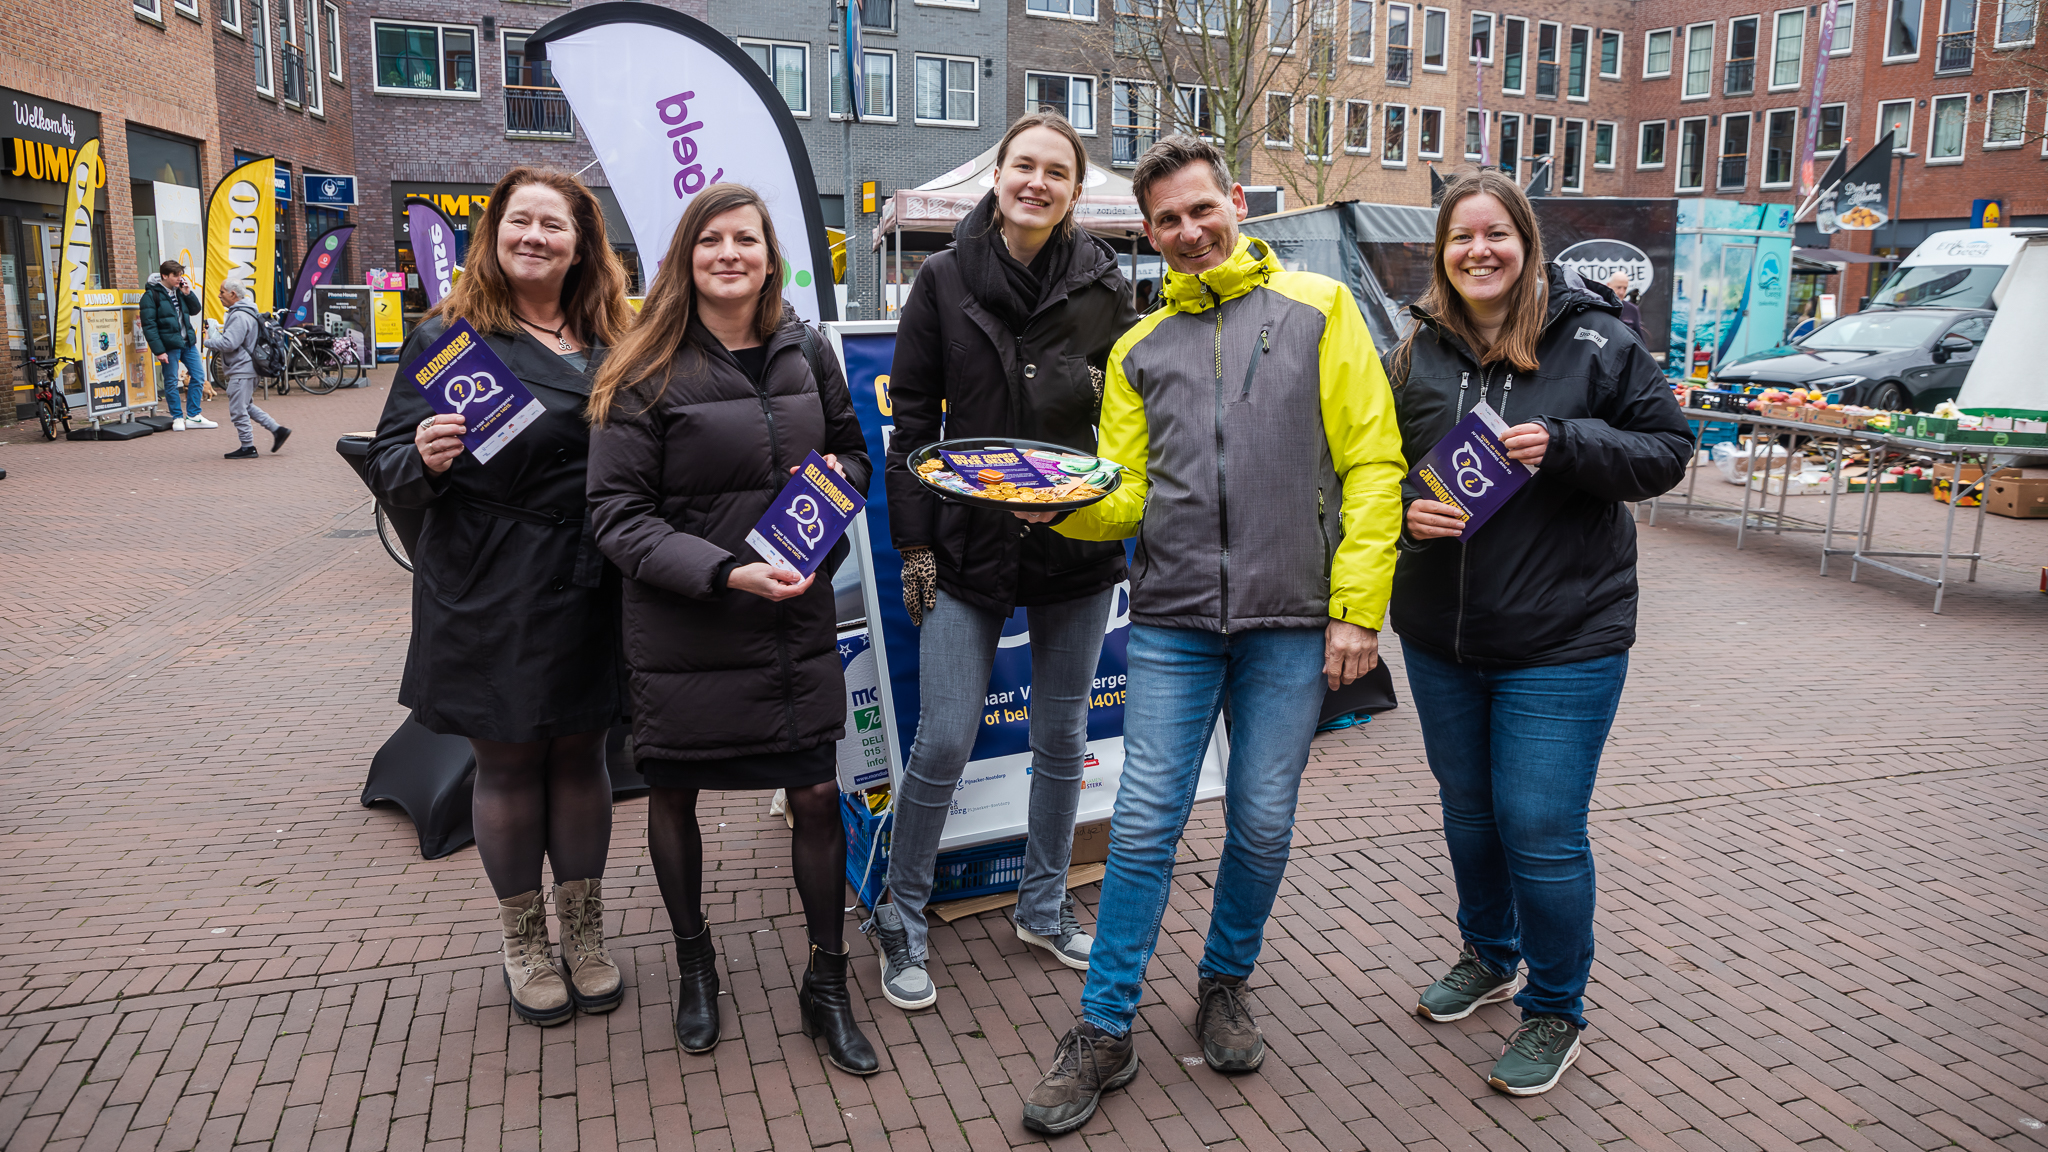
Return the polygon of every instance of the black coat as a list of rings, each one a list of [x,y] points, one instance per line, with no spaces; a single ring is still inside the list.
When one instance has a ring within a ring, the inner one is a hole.
[[[934,254],[922,265],[902,314],[888,386],[894,428],[885,470],[891,532],[896,548],[928,547],[933,551],[939,586],[963,601],[1007,615],[1013,607],[1059,603],[1092,595],[1123,581],[1127,570],[1121,544],[1070,540],[1045,525],[1026,525],[1007,512],[941,501],[909,474],[907,454],[941,439],[989,435],[1043,440],[1094,453],[1100,400],[1088,369],[1104,369],[1115,341],[1139,319],[1112,253],[1102,241],[1080,232],[1072,247],[1072,258],[1021,333],[1013,333],[969,292],[954,248]]]
[[[1421,322],[1412,344],[1412,364],[1394,392],[1406,459],[1418,461],[1482,398],[1511,425],[1541,421],[1551,436],[1538,473],[1471,538],[1415,540],[1402,532],[1391,601],[1393,626],[1402,638],[1451,661],[1503,667],[1552,666],[1625,652],[1634,642],[1638,595],[1634,521],[1622,501],[1639,501],[1668,491],[1683,479],[1692,449],[1688,427],[1658,365],[1622,321],[1610,294],[1592,289],[1576,273],[1552,263],[1547,317],[1534,374],[1513,373],[1502,361],[1482,367],[1463,344],[1418,307],[1409,309]],[[1404,505],[1428,494],[1410,480],[1403,480]]]
[[[367,462],[367,480],[378,498],[391,506],[426,509],[414,558],[413,631],[399,698],[422,724],[436,732],[502,741],[531,741],[609,728],[624,716],[618,647],[618,586],[596,550],[584,520],[588,429],[584,413],[591,380],[524,332],[486,334],[485,342],[546,407],[546,413],[502,448],[486,465],[464,452],[438,477],[426,470],[413,441],[417,424],[434,412],[402,371],[392,385]],[[420,324],[401,351],[400,365],[408,364],[446,329],[438,317]]]
[[[153,278],[144,291],[139,311],[139,321],[153,356],[167,352],[174,352],[197,343],[192,328],[192,318],[200,313],[201,303],[197,295],[189,290],[174,293],[159,279]]]
[[[846,707],[830,573],[821,569],[805,594],[777,603],[723,586],[730,567],[760,560],[744,540],[809,451],[836,455],[850,482],[865,493],[871,469],[846,382],[820,337],[812,336],[827,378],[816,381],[802,349],[804,326],[791,316],[768,342],[767,362],[758,384],[711,334],[695,326],[668,372],[664,389],[646,383],[618,397],[605,424],[591,430],[588,492],[598,545],[624,575],[624,652],[629,669],[636,756],[653,759],[693,761],[810,749],[842,737]]]

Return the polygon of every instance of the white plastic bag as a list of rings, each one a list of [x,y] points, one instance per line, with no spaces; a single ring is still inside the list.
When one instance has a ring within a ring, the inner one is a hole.
[[[1749,448],[1735,443],[1721,443],[1713,446],[1712,452],[1715,465],[1728,483],[1740,485],[1746,483],[1752,462]],[[1788,452],[1785,447],[1774,442],[1757,448],[1754,464],[1757,472],[1766,474],[1775,471],[1782,473]]]

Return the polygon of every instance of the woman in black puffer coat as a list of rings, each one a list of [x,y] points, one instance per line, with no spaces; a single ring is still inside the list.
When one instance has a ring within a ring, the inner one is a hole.
[[[800,579],[759,559],[745,539],[808,453],[817,450],[853,487],[865,491],[871,470],[845,381],[816,336],[782,304],[782,259],[767,208],[752,188],[716,183],[699,192],[686,210],[636,325],[605,364],[593,389],[588,491],[598,546],[624,573],[623,646],[629,671],[637,766],[651,786],[649,850],[675,935],[678,954],[677,1036],[686,1053],[707,1053],[719,1040],[716,961],[702,905],[703,847],[694,809],[700,789],[786,789],[795,823],[791,862],[812,945],[799,1002],[806,1035],[825,1034],[832,1063],[862,1076],[880,1067],[852,1015],[847,989],[842,907],[846,848],[836,778],[836,744],[844,732],[845,700],[829,571]]]

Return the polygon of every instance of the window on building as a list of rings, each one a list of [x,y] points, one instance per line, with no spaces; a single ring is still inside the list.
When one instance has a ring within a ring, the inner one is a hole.
[[[1772,110],[1766,114],[1765,151],[1765,165],[1761,187],[1766,188],[1791,188],[1797,149],[1797,130],[1798,114],[1796,109]]]
[[[311,113],[320,114],[324,113],[324,89],[325,85],[322,35],[325,25],[319,0],[294,0],[299,12],[307,81],[306,85],[308,96],[305,107]]]
[[[1027,0],[1027,11],[1042,14],[1088,20],[1093,20],[1096,15],[1096,0]]]
[[[1491,13],[1473,12],[1470,16],[1470,34],[1468,48],[1469,60],[1494,63],[1494,17]]]
[[[1375,11],[1373,0],[1349,0],[1349,19],[1347,53],[1349,59],[1355,62],[1368,63],[1373,60]]]
[[[2001,48],[2027,46],[2034,42],[2040,0],[1999,0],[1995,41],[1996,46]]]
[[[1718,190],[1737,190],[1746,186],[1750,138],[1751,118],[1748,113],[1723,114],[1721,125],[1721,144],[1717,183]]]
[[[1603,79],[1620,79],[1621,71],[1622,34],[1618,31],[1610,30],[1602,30],[1599,37],[1600,67],[1599,75]]]
[[[1371,123],[1371,102],[1363,100],[1346,100],[1345,105],[1345,148],[1348,153],[1365,154],[1370,151]]]
[[[741,48],[767,76],[792,113],[798,116],[808,116],[810,112],[808,101],[808,57],[809,45],[805,44],[746,39],[738,41]]]
[[[1383,124],[1381,158],[1383,165],[1406,166],[1406,154],[1407,110],[1405,106],[1389,104],[1383,106]]]
[[[220,0],[220,14],[221,24],[223,28],[239,34],[242,30],[242,5],[241,0]]]
[[[1969,113],[1970,95],[1961,95],[1934,97],[1930,122],[1928,150],[1928,162],[1959,161],[1964,153],[1965,128]]]
[[[1193,85],[1178,85],[1176,93],[1176,111],[1177,127],[1207,140],[1216,141],[1218,128],[1213,115],[1213,90],[1206,87]]]
[[[1111,51],[1115,57],[1138,56],[1161,57],[1161,39],[1155,26],[1163,9],[1161,0],[1115,0],[1114,8],[1115,18],[1112,23]]]
[[[247,34],[253,57],[255,86],[259,94],[274,95],[274,75],[269,47],[270,7],[269,0],[250,0]]]
[[[1025,111],[1053,111],[1064,115],[1078,132],[1089,136],[1095,133],[1094,106],[1094,79],[1088,76],[1027,72]]]
[[[1612,170],[1615,166],[1614,154],[1617,125],[1613,122],[1600,121],[1594,125],[1593,146],[1594,157],[1592,166],[1597,170]]]
[[[1440,71],[1447,70],[1446,46],[1449,14],[1447,10],[1435,8],[1424,8],[1424,51],[1423,66],[1425,70]]]
[[[1333,111],[1334,101],[1321,97],[1308,97],[1304,103],[1304,153],[1312,160],[1325,163],[1334,159]]]
[[[1570,33],[1567,78],[1567,96],[1571,99],[1584,100],[1588,98],[1587,88],[1591,29],[1584,27],[1573,27]]]
[[[1989,96],[1984,145],[1987,149],[2015,147],[2022,142],[2027,118],[2029,89],[2020,88],[1991,92]]]
[[[1705,154],[1708,126],[1706,118],[1689,118],[1679,122],[1679,155],[1675,189],[1680,192],[1697,192],[1703,190],[1705,171]]]
[[[1264,139],[1266,144],[1271,146],[1292,147],[1293,113],[1292,96],[1284,93],[1268,93],[1265,98],[1265,112]]]
[[[1500,149],[1497,158],[1497,165],[1503,173],[1513,176],[1518,172],[1521,147],[1521,115],[1512,113],[1505,113],[1500,116]]]
[[[1539,22],[1537,40],[1537,76],[1536,95],[1540,98],[1556,98],[1558,91],[1558,57],[1561,26],[1555,23]]]
[[[1645,37],[1643,78],[1647,79],[1668,77],[1671,71],[1673,40],[1675,32],[1672,28],[1648,32]]]
[[[1562,188],[1567,191],[1582,191],[1584,184],[1584,167],[1585,121],[1577,119],[1567,119],[1565,123],[1562,162]]]
[[[1831,39],[1829,52],[1830,56],[1840,56],[1849,54],[1853,51],[1855,22],[1855,0],[1841,0],[1836,6],[1836,17]]]
[[[1639,126],[1638,156],[1636,166],[1637,170],[1651,170],[1662,169],[1665,164],[1666,121],[1644,121]]]
[[[1466,117],[1464,156],[1469,160],[1483,160],[1483,147],[1486,133],[1484,115],[1478,111],[1467,109]]]
[[[1759,21],[1756,16],[1736,18],[1730,21],[1729,55],[1725,68],[1723,96],[1749,95],[1754,90]]]
[[[162,23],[163,18],[161,9],[160,0],[133,0],[133,9],[135,13],[157,23]]]
[[[1444,146],[1443,133],[1443,110],[1434,108],[1417,109],[1417,150],[1420,157],[1426,159],[1442,159]]]
[[[1820,106],[1819,120],[1815,135],[1815,149],[1817,154],[1831,157],[1833,153],[1840,151],[1843,145],[1846,104],[1837,103]]]
[[[1906,152],[1912,147],[1913,100],[1908,99],[1880,103],[1878,111],[1878,121],[1875,140],[1880,140],[1890,133],[1893,152]]]
[[[338,83],[345,82],[345,66],[346,42],[344,37],[340,11],[337,5],[331,2],[324,5],[327,32],[326,45],[328,78]]]
[[[894,29],[895,0],[863,0],[861,7],[861,23],[863,27],[882,29]],[[893,70],[893,58],[890,64]],[[891,103],[893,107],[893,94]]]
[[[1884,59],[1888,61],[1915,58],[1919,55],[1920,31],[1923,0],[1888,0],[1884,47]]]
[[[1121,165],[1134,165],[1140,155],[1157,140],[1159,133],[1159,113],[1157,85],[1143,81],[1119,79],[1112,81],[1112,162]]]
[[[1702,98],[1710,95],[1715,25],[1710,22],[1689,26],[1686,31],[1686,55],[1682,97],[1687,99]]]
[[[1389,3],[1387,7],[1388,20],[1386,82],[1390,84],[1405,85],[1411,82],[1411,7],[1406,4]]]
[[[1530,117],[1530,152],[1532,159],[1555,158],[1553,142],[1554,118],[1546,116]]]
[[[1226,0],[1174,0],[1176,19],[1183,32],[1200,32],[1205,30],[1211,34],[1223,35],[1227,27],[1228,14]]]
[[[978,125],[978,58],[919,55],[915,58],[916,119],[923,123],[970,127]]]
[[[1517,17],[1503,17],[1501,31],[1501,79],[1502,91],[1507,94],[1520,95],[1525,91],[1524,54],[1527,20]]]
[[[863,49],[862,75],[863,119],[895,120],[894,86],[895,52]],[[843,118],[848,112],[839,47],[828,47],[827,67],[831,78],[830,116]]]
[[[573,118],[566,98],[552,75],[551,66],[547,61],[530,59],[525,50],[529,33],[507,30],[502,33],[506,132],[519,135],[573,136]],[[752,57],[757,46],[743,42],[742,46]]]
[[[1268,28],[1269,46],[1275,49],[1291,49],[1295,38],[1297,26],[1294,0],[1268,0]]]
[[[373,34],[377,57],[376,88],[414,93],[476,94],[478,90],[475,51],[475,29],[465,26],[404,24],[373,22]]]

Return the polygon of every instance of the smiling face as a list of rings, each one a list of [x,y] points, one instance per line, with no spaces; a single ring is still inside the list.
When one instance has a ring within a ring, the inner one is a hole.
[[[693,282],[699,299],[707,303],[735,304],[758,299],[768,274],[768,250],[760,211],[751,204],[739,206],[709,219],[697,235],[692,251]]]
[[[1052,128],[1032,127],[1012,138],[998,171],[995,185],[1000,216],[1008,226],[1027,233],[1042,233],[1063,222],[1078,193],[1076,153],[1071,142]]]
[[[1449,281],[1476,318],[1483,322],[1505,311],[1508,294],[1521,277],[1525,263],[1526,243],[1503,205],[1491,195],[1480,193],[1461,198],[1452,210],[1441,259]]]
[[[1233,183],[1227,191],[1218,185],[1213,169],[1207,163],[1190,163],[1153,183],[1148,191],[1145,233],[1172,270],[1193,276],[1224,264],[1238,244],[1238,223],[1249,213],[1241,186]]]
[[[569,270],[580,258],[577,249],[578,234],[571,207],[563,195],[547,185],[532,183],[520,185],[511,194],[496,238],[498,261],[509,283],[534,287],[559,287]]]

